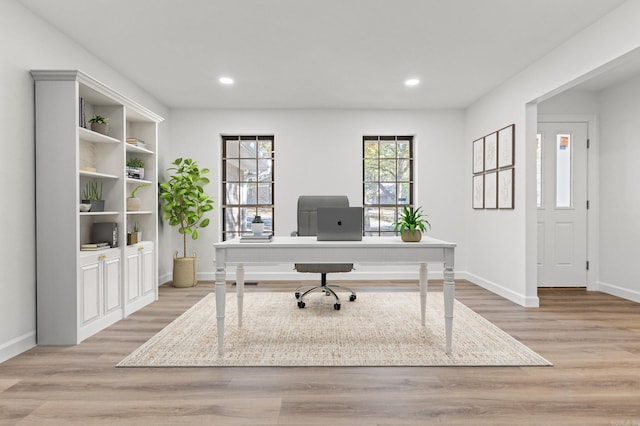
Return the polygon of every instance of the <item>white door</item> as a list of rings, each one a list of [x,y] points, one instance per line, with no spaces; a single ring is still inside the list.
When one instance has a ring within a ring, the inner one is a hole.
[[[582,122],[562,123],[540,122],[538,126],[538,202],[538,286],[586,287],[587,283],[587,162],[587,149],[588,130],[587,123]]]

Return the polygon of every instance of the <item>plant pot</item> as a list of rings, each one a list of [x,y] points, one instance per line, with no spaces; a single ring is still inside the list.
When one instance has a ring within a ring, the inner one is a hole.
[[[141,207],[141,201],[139,198],[135,197],[128,197],[127,200],[127,211],[139,211]]]
[[[108,124],[104,123],[97,123],[93,122],[95,123],[91,123],[91,129],[92,131],[106,135],[108,134]]]
[[[137,243],[138,241],[138,233],[136,232],[128,232],[127,235],[127,245],[133,245]]]
[[[402,231],[401,236],[402,241],[407,242],[417,242],[421,241],[421,237],[422,237],[421,231],[417,229],[413,231],[408,230],[410,229],[406,229]]]
[[[173,262],[173,286],[179,288],[193,287],[197,285],[197,278],[196,274],[197,270],[197,258],[194,252],[194,257],[177,257],[177,252],[175,252]]]
[[[104,200],[82,200],[81,203],[84,204],[90,204],[91,206],[89,210],[91,212],[104,212],[105,202]]]
[[[140,167],[136,167],[128,166],[126,168],[127,173],[127,177],[135,179],[143,180],[145,175],[145,169]]]
[[[265,225],[260,216],[258,214],[254,219],[251,224],[251,230],[254,235],[262,235]]]

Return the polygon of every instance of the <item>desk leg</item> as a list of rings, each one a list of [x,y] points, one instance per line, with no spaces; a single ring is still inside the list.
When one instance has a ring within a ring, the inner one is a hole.
[[[218,347],[218,354],[223,356],[224,346],[224,332],[226,289],[226,273],[224,256],[224,252],[220,250],[216,252],[216,265],[215,286],[216,308]]]
[[[444,274],[444,285],[443,289],[444,295],[445,320],[446,334],[446,353],[451,355],[452,345],[453,312],[454,305],[455,293],[454,270],[449,267],[445,267]]]
[[[428,272],[426,264],[423,263],[419,265],[419,287],[420,291],[421,313],[421,323],[423,327],[426,326],[426,307],[428,288]]]
[[[236,270],[236,287],[237,299],[238,321],[238,327],[242,328],[243,310],[244,282],[245,280],[244,268],[242,264],[238,264]]]

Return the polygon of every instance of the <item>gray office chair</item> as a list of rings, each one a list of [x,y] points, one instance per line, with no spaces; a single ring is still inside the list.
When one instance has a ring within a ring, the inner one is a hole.
[[[321,273],[321,280],[320,284],[302,286],[296,289],[295,294],[299,308],[305,308],[304,296],[316,291],[323,291],[327,296],[334,295],[336,302],[334,305],[334,310],[340,310],[340,299],[334,290],[342,290],[351,292],[349,300],[356,301],[356,295],[354,291],[346,287],[327,284],[327,273],[350,272],[353,268],[353,264],[303,264],[295,264],[295,268],[298,272],[305,273]],[[304,236],[313,236],[317,235],[317,207],[349,207],[349,202],[347,196],[300,196],[298,199],[297,222],[298,230],[291,235]]]

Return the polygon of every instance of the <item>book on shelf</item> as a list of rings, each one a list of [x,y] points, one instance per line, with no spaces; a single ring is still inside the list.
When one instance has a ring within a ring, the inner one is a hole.
[[[93,251],[106,249],[111,248],[108,242],[101,242],[99,243],[90,243],[82,244],[81,246],[81,250],[84,251]]]
[[[270,242],[274,239],[272,234],[263,234],[261,235],[244,235],[240,237],[240,241],[243,242]]]
[[[79,100],[79,126],[85,128],[87,128],[85,111],[85,102],[84,98],[81,97]]]
[[[146,150],[146,144],[144,141],[134,137],[129,137],[127,138],[126,139],[126,143],[130,145],[136,146],[141,148],[145,148]]]

